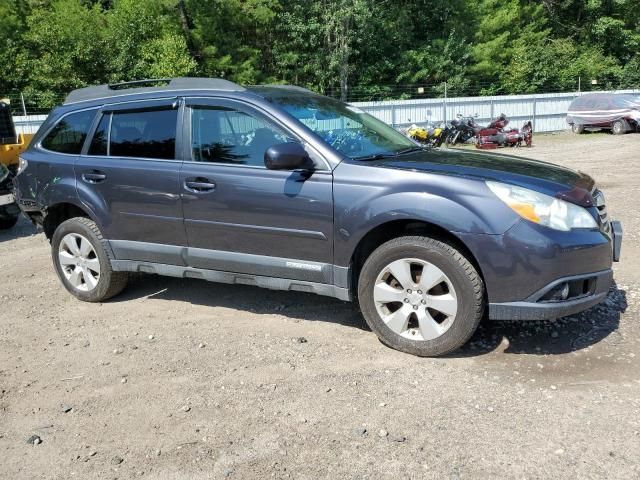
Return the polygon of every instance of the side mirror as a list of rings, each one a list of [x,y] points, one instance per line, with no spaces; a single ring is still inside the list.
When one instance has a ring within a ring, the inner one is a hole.
[[[264,157],[264,161],[267,168],[273,170],[295,170],[300,169],[311,170],[313,167],[313,163],[309,156],[301,144],[296,142],[288,142],[270,146],[265,153]]]

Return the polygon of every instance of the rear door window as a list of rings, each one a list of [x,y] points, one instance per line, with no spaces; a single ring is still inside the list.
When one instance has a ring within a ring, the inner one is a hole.
[[[175,159],[175,153],[178,110],[172,108],[143,111],[118,111],[104,114],[93,137],[89,151],[89,155],[106,155],[110,156],[161,159]]]
[[[96,110],[89,110],[70,114],[63,117],[41,142],[42,147],[48,150],[55,152],[69,154],[80,154],[87,135],[96,113]]]

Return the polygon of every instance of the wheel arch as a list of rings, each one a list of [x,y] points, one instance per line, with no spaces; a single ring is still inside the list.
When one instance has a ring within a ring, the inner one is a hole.
[[[349,269],[349,283],[352,296],[356,298],[360,272],[366,260],[376,248],[390,240],[403,236],[414,235],[424,235],[445,242],[457,249],[474,267],[484,282],[483,272],[478,261],[473,253],[461,239],[450,231],[434,223],[419,219],[401,219],[388,221],[380,224],[371,229],[361,238],[352,254]]]
[[[58,226],[65,221],[71,218],[78,217],[83,217],[91,219],[93,221],[100,227],[95,215],[84,204],[67,201],[63,201],[55,204],[47,208],[43,215],[42,225],[44,232],[48,240],[51,240],[53,234]]]

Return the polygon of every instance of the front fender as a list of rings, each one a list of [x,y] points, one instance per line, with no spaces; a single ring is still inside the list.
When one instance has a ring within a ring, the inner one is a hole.
[[[338,171],[334,181],[335,265],[348,266],[353,253],[361,240],[368,232],[385,223],[401,220],[421,221],[435,225],[453,234],[502,234],[518,221],[517,215],[493,195],[482,180],[386,169],[383,181],[372,175],[354,169],[365,168],[354,165],[345,165],[344,171]]]

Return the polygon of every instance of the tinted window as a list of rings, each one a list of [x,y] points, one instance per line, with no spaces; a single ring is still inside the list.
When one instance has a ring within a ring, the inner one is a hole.
[[[89,129],[96,112],[95,110],[91,110],[67,115],[54,127],[41,143],[43,147],[51,151],[69,154],[80,154]]]
[[[132,112],[115,112],[103,116],[93,137],[89,151],[93,155],[104,155],[128,157],[136,157],[160,159],[175,159],[175,153],[177,110],[173,109],[165,110],[140,111]]]
[[[273,145],[293,140],[278,128],[262,119],[233,109],[221,107],[198,107],[192,109],[192,143],[193,157],[195,161],[236,164],[258,166],[264,166],[264,155],[267,149]]]
[[[111,114],[106,114],[108,115],[103,115],[97,128],[92,139],[91,144],[89,148],[88,155],[107,155],[108,153],[107,145],[108,137],[109,126],[111,118]]]

